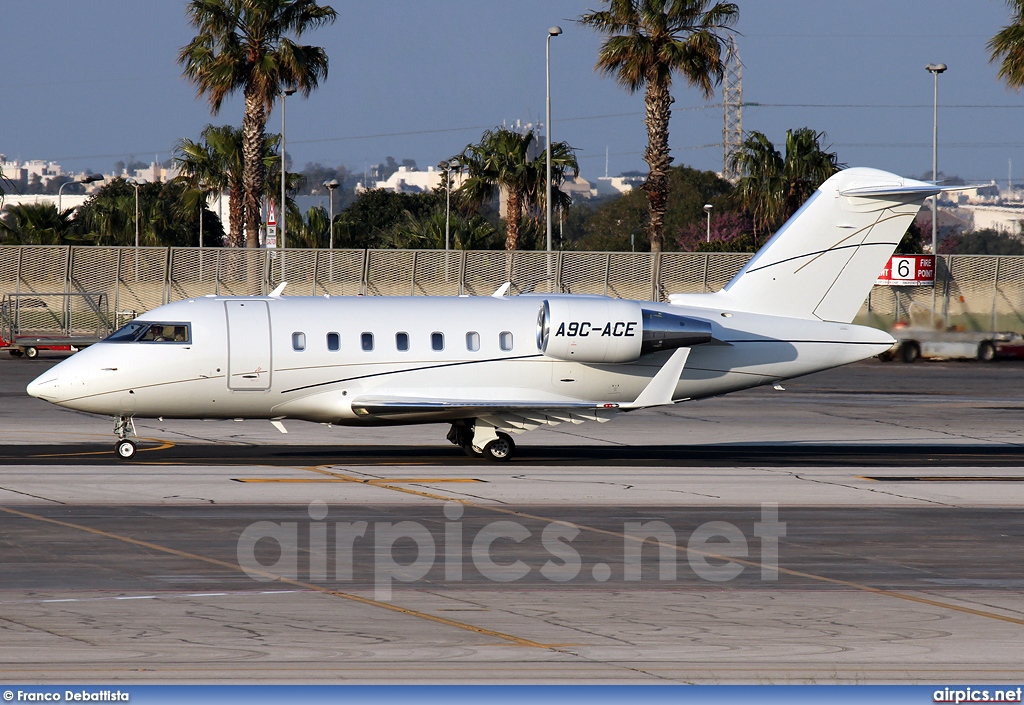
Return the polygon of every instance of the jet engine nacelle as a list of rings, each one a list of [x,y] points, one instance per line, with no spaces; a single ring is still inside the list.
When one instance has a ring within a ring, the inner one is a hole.
[[[704,343],[711,340],[711,325],[705,321],[661,312],[644,310],[638,301],[594,298],[553,298],[545,301],[538,312],[537,347],[546,355],[555,359],[588,363],[626,363],[635,361],[644,354]]]

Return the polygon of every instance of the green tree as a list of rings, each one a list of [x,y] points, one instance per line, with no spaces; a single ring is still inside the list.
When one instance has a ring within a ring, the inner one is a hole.
[[[976,255],[1008,255],[1017,256],[1024,255],[1024,242],[1010,234],[989,228],[972,232],[953,235],[942,239],[939,249],[940,253],[945,254]]]
[[[628,251],[632,249],[643,251],[649,248],[649,240],[645,236],[650,211],[645,193],[637,188],[628,193],[602,202],[592,209],[572,207],[565,225],[566,237],[572,249],[583,250],[606,250]],[[667,194],[665,220],[666,248],[680,247],[682,234],[695,227],[704,233],[706,216],[703,207],[710,202],[713,206],[713,224],[720,216],[740,209],[732,185],[713,172],[682,166],[671,168],[667,176]]]
[[[60,245],[79,244],[72,231],[70,218],[73,208],[60,211],[52,204],[26,204],[9,206],[0,221],[0,244],[9,245]]]
[[[407,211],[402,219],[392,226],[389,237],[393,245],[400,249],[432,249],[443,250],[445,246],[445,237],[446,215],[443,206],[428,213],[417,216]],[[501,246],[501,238],[499,233],[487,219],[476,213],[465,214],[453,209],[450,213],[448,226],[451,248],[457,250],[473,250],[494,249]]]
[[[410,215],[418,219],[444,208],[443,197],[436,192],[421,194],[398,193],[382,189],[372,189],[363,192],[335,218],[335,247],[354,248],[371,248],[394,247],[392,236],[396,226]]]
[[[328,210],[320,205],[309,208],[304,218],[296,206],[293,212],[289,211],[287,227],[288,247],[293,248],[326,248],[329,244],[330,226]]]
[[[825,133],[805,127],[786,131],[785,155],[781,154],[764,134],[756,131],[750,132],[744,141],[741,149],[730,157],[731,166],[743,175],[736,187],[742,202],[754,220],[755,235],[777,228],[793,215],[822,183],[846,166],[839,163],[836,155],[821,144],[826,137]]]
[[[485,131],[479,143],[467,145],[465,151],[449,160],[466,169],[467,178],[456,192],[463,203],[476,208],[501,192],[506,198],[506,212],[505,225],[507,250],[518,250],[521,224],[524,215],[537,220],[545,206],[546,178],[546,159],[537,145],[537,136],[532,130],[522,133],[502,128]],[[560,188],[568,172],[578,175],[579,170],[574,151],[567,143],[558,142],[551,145],[551,164],[553,205],[565,207],[572,201]],[[533,158],[535,148],[538,156]]]
[[[242,133],[240,129],[227,125],[220,126],[208,125],[201,134],[201,141],[196,142],[187,138],[181,140],[175,150],[175,162],[180,172],[178,179],[190,189],[199,191],[205,195],[228,192],[229,202],[230,245],[236,247],[244,246],[244,201],[242,143]]]
[[[139,243],[144,246],[197,246],[199,241],[199,209],[186,198],[190,190],[182,183],[173,181],[143,184],[138,187],[139,211]],[[136,221],[135,216],[136,191],[134,186],[119,177],[106,184],[77,209],[73,221],[74,232],[80,240],[98,245],[131,246],[135,244]],[[205,244],[220,244],[224,234],[219,218],[207,208],[203,208],[202,213]]]
[[[178,60],[184,67],[184,76],[197,86],[198,95],[208,98],[213,114],[218,114],[225,98],[239,90],[245,95],[245,111],[242,125],[245,199],[244,216],[247,246],[257,248],[266,175],[263,154],[267,113],[286,87],[293,87],[307,97],[328,74],[328,58],[322,47],[294,43],[287,35],[299,38],[306,32],[334,21],[337,13],[329,6],[320,6],[313,0],[191,0],[186,13],[198,33],[179,53]]]
[[[1009,87],[1019,91],[1024,84],[1024,0],[1007,0],[1007,4],[1011,11],[1011,23],[1003,28],[988,42],[987,47],[990,53],[990,63],[999,62],[1000,66],[997,76],[1006,82]]]
[[[648,142],[644,157],[649,166],[649,175],[643,187],[647,195],[650,213],[647,225],[651,251],[661,251],[664,243],[664,223],[668,194],[667,176],[672,160],[668,141],[672,99],[670,91],[673,75],[680,74],[691,86],[700,89],[705,97],[710,97],[723,76],[723,35],[738,19],[738,6],[734,3],[709,0],[605,0],[606,9],[585,14],[577,22],[607,36],[600,50],[596,67],[601,72],[615,76],[618,83],[632,93],[644,88]]]

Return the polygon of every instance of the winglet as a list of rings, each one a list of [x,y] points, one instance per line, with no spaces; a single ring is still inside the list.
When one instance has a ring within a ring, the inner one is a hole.
[[[497,298],[501,298],[505,296],[510,288],[512,283],[509,281],[507,281],[498,288],[491,296]]]
[[[282,295],[282,293],[287,285],[287,282],[282,282],[267,296],[273,298],[280,298]]]
[[[686,347],[676,348],[673,354],[633,402],[621,405],[621,409],[633,409],[672,404],[674,392],[690,352],[690,348]]]

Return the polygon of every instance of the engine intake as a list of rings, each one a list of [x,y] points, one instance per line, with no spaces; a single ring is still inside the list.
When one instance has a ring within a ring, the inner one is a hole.
[[[656,311],[644,310],[639,302],[615,299],[571,297],[546,299],[538,311],[537,345],[542,353],[556,359],[589,363],[623,363],[635,361],[646,354],[705,343],[711,340],[711,324],[705,321]]]

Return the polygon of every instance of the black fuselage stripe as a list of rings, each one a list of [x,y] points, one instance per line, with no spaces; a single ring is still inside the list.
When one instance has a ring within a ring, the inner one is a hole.
[[[784,263],[806,258],[812,258],[830,252],[835,252],[847,249],[874,246],[880,246],[895,247],[899,243],[891,243],[882,242],[878,243],[860,243],[841,246],[803,254],[773,262],[762,266],[753,268],[743,274],[749,274],[755,272],[764,270]]]

